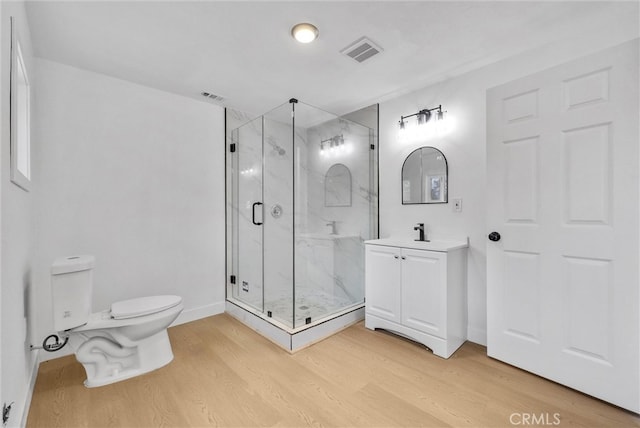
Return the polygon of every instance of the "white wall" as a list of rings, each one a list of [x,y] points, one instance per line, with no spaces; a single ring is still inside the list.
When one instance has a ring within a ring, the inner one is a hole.
[[[3,103],[0,101],[0,177],[2,176],[4,157],[2,154],[5,141],[3,130],[5,121],[3,113],[4,109]],[[4,288],[2,285],[2,274],[4,270],[2,267],[2,246],[0,243],[0,343],[2,343],[3,332],[2,315],[2,291]],[[0,57],[4,57],[4,41],[6,38],[3,30],[7,25],[4,23],[2,11],[3,7],[0,7]],[[2,374],[4,369],[2,355],[3,353],[1,348],[0,351],[0,403],[4,403],[2,389]],[[4,96],[3,83],[4,70],[0,62],[0,100],[6,99]],[[2,196],[4,193],[2,190],[2,186],[0,183],[0,239],[2,235],[1,220],[2,222]]]
[[[38,64],[34,139],[38,140],[38,161],[35,169],[40,185],[36,208],[38,248],[34,270],[37,298],[39,338],[52,330],[49,269],[55,258],[75,254],[93,254],[97,261],[94,276],[93,310],[107,309],[115,301],[149,295],[175,294],[183,297],[185,310],[177,322],[184,322],[224,311],[224,115],[220,107],[38,58]]]
[[[485,228],[486,190],[486,110],[485,97],[487,89],[602,49],[611,44],[611,39],[603,38],[596,40],[592,37],[585,36],[584,40],[572,40],[565,43],[559,43],[526,53],[380,104],[380,237],[401,237],[413,239],[417,236],[412,227],[419,222],[424,222],[429,237],[436,239],[470,237],[468,265],[468,332],[469,340],[486,345],[486,236],[490,231]],[[439,205],[401,205],[401,191],[400,178],[402,165],[407,155],[416,148],[424,145],[437,147],[446,155],[449,165],[449,204]],[[441,137],[402,142],[398,141],[398,122],[401,115],[407,115],[424,108],[431,108],[440,104],[448,111],[452,127],[449,133]],[[462,213],[453,213],[453,198],[463,198]]]
[[[34,239],[32,228],[34,195],[37,190],[37,183],[32,183],[31,192],[26,192],[10,181],[10,135],[9,131],[10,55],[11,38],[10,17],[15,16],[23,54],[30,77],[34,75],[34,65],[31,58],[32,51],[29,30],[23,2],[2,2],[2,29],[0,49],[1,77],[1,107],[0,140],[2,145],[0,153],[1,165],[1,183],[0,187],[2,212],[0,233],[2,237],[1,252],[1,277],[2,375],[2,399],[8,404],[13,403],[8,426],[19,426],[30,395],[30,386],[35,374],[36,352],[30,350],[26,320],[30,311],[29,298],[33,284],[32,278]]]

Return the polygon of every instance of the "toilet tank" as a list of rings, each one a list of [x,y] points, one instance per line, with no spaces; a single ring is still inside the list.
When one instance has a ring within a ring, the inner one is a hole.
[[[53,308],[54,327],[56,331],[63,331],[83,325],[87,323],[92,309],[93,269],[95,265],[95,257],[87,255],[66,257],[55,260],[51,267],[51,277]]]

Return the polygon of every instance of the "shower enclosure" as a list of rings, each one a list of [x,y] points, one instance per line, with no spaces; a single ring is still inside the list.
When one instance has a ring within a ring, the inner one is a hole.
[[[377,238],[377,147],[374,129],[356,122],[359,118],[375,115],[373,122],[377,124],[377,108],[339,117],[293,99],[263,115],[227,132],[227,310],[241,319],[257,318],[289,334],[293,334],[362,308],[364,301],[364,240]],[[255,329],[263,332],[270,329],[263,327]]]

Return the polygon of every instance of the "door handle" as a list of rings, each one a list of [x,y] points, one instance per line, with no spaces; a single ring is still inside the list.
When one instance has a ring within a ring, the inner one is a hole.
[[[494,231],[488,235],[488,239],[495,242],[499,241],[501,239],[501,235],[498,232]]]
[[[256,206],[261,206],[263,205],[262,202],[254,202],[252,206],[252,223],[255,225],[259,226],[263,224],[262,222],[256,222],[255,215],[255,210]]]

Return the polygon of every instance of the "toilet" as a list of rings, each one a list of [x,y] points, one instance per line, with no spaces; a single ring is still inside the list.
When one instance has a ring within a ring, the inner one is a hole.
[[[165,295],[137,298],[113,303],[110,309],[99,312],[92,313],[93,270],[95,265],[95,257],[87,255],[65,257],[55,260],[51,268],[51,276],[54,322],[54,327],[63,338],[67,337],[78,361],[84,366],[87,376],[84,386],[93,387],[106,385],[146,373],[167,365],[174,358],[167,332],[168,327],[183,310],[182,298],[174,295]]]

